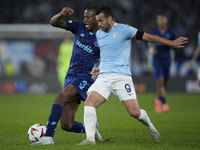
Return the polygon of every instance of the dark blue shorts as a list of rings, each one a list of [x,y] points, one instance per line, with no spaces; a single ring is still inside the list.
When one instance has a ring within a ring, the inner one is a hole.
[[[64,87],[65,87],[69,84],[71,84],[76,88],[79,93],[81,97],[80,102],[81,104],[81,101],[85,101],[87,97],[87,91],[89,88],[93,83],[94,82],[92,78],[91,80],[91,76],[85,76],[81,75],[79,76],[66,76],[65,78]]]
[[[170,70],[171,60],[169,59],[163,60],[165,59],[153,59],[153,65],[154,77],[156,78],[163,77],[165,81],[169,80],[170,76]]]

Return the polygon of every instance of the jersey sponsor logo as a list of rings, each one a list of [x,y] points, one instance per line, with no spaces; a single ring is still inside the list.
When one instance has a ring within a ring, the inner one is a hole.
[[[93,51],[89,45],[85,45],[80,42],[82,41],[77,40],[75,44],[79,47],[91,54],[93,54]]]
[[[113,32],[115,33],[111,33],[113,34],[113,38],[115,38],[117,33],[119,32]]]
[[[79,87],[81,90],[87,85],[87,81],[82,81],[79,86]]]

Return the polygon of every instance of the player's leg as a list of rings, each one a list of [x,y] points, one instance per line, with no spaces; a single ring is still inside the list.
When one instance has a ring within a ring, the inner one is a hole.
[[[85,103],[84,110],[84,121],[86,133],[86,139],[82,141],[79,145],[95,145],[95,135],[97,131],[96,130],[97,117],[96,114],[96,108],[106,101],[106,99],[98,93],[95,91],[91,91]]]
[[[168,112],[170,109],[166,99],[166,92],[168,87],[168,83],[170,76],[170,64],[171,66],[170,60],[166,60],[164,64],[163,70],[164,74],[164,87],[163,87],[165,91],[163,92],[165,92],[162,98],[163,100],[162,101],[162,105],[163,103],[162,108],[163,112]]]
[[[53,105],[52,106],[51,114],[50,115],[47,123],[47,127],[46,136],[50,136],[53,137],[55,132],[55,130],[57,126],[57,124],[61,117],[63,112],[63,107],[64,105],[73,101],[79,98],[80,98],[80,96],[75,88],[72,84],[70,84],[68,85],[58,93],[56,97]]]
[[[54,135],[58,122],[60,119],[62,115],[63,109],[64,99],[61,97],[63,97],[63,93],[66,87],[60,91],[57,95],[55,99],[54,104],[52,106],[51,112],[49,117],[48,119],[47,126],[46,135],[40,139],[40,141],[34,143],[33,145],[45,145],[54,144],[54,143],[53,139]]]
[[[145,111],[141,109],[140,108],[137,101],[136,94],[132,79],[130,76],[126,76],[118,75],[118,76],[114,82],[112,82],[112,93],[119,97],[120,101],[122,101],[124,104],[129,114],[133,117],[137,119],[145,125],[150,132],[153,138],[154,142],[159,143],[160,141],[160,136],[159,134],[151,122],[146,112],[147,111]]]
[[[79,99],[78,101],[74,101],[67,104],[63,106],[63,113],[61,119],[61,127],[62,129],[67,131],[70,132],[81,133],[85,133],[85,126],[84,124],[80,122],[74,121],[76,112],[79,106]],[[95,128],[96,129],[95,138],[96,141],[102,141],[102,138],[98,130],[99,126],[98,123],[96,123]]]
[[[153,140],[155,143],[159,143],[160,141],[160,136],[158,132],[150,120],[150,119],[147,114],[145,110],[141,109],[140,108],[136,99],[132,99],[130,100],[124,100],[123,102],[127,110],[131,116],[137,119],[146,126],[146,127],[149,131],[151,135]]]
[[[157,90],[158,94],[158,98],[160,102],[161,100],[162,104],[166,103],[165,96],[166,92],[166,88],[165,87],[166,83],[163,77],[158,77],[156,80]]]
[[[111,92],[109,88],[105,85],[105,82],[104,75],[99,75],[99,76],[94,83],[88,90],[88,94],[89,94],[85,103],[84,110],[84,121],[86,133],[86,139],[79,144],[80,145],[94,145],[95,143],[95,137],[96,131],[95,126],[97,122],[96,109],[97,108],[103,103],[105,102],[108,97],[109,97]]]
[[[162,99],[162,105],[163,103],[162,108],[163,113],[164,112],[168,112],[170,109],[166,99],[166,92],[168,85],[168,80],[166,80],[165,79],[164,84],[165,95],[159,99]]]
[[[162,66],[161,64],[163,63],[158,60],[160,59],[155,59],[154,57],[153,61],[153,65],[154,77],[156,80],[156,87],[158,96],[155,100],[155,112],[160,113],[162,112],[162,95],[164,94],[163,83],[164,83],[163,76]]]
[[[72,84],[69,84],[58,93],[56,97],[52,106],[51,113],[48,119],[47,126],[46,135],[43,137],[42,137],[40,141],[34,143],[34,145],[41,145],[54,144],[53,139],[58,122],[60,120],[63,113],[63,106],[66,104],[76,100],[80,98],[80,96],[75,88]]]
[[[71,102],[66,104],[66,105],[63,106],[63,111],[61,119],[61,128],[66,131],[78,133],[85,133],[85,129],[84,124],[76,121],[74,121],[76,112],[80,104],[79,105],[79,101],[76,100],[76,101]]]

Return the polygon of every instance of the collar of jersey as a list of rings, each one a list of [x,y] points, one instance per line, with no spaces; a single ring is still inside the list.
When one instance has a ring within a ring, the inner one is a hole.
[[[117,24],[116,22],[113,27],[108,31],[106,32],[110,32]]]
[[[90,35],[93,35],[95,33],[89,32]]]

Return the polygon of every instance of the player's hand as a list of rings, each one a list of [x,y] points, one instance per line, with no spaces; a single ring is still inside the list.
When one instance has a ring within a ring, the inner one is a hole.
[[[74,12],[74,10],[69,7],[64,7],[60,13],[62,16],[71,16]]]
[[[184,46],[184,44],[188,43],[188,38],[184,37],[180,37],[175,40],[173,42],[171,46],[175,48],[183,48]]]
[[[95,79],[96,79],[99,73],[99,68],[98,67],[94,67],[90,73],[95,81]]]

